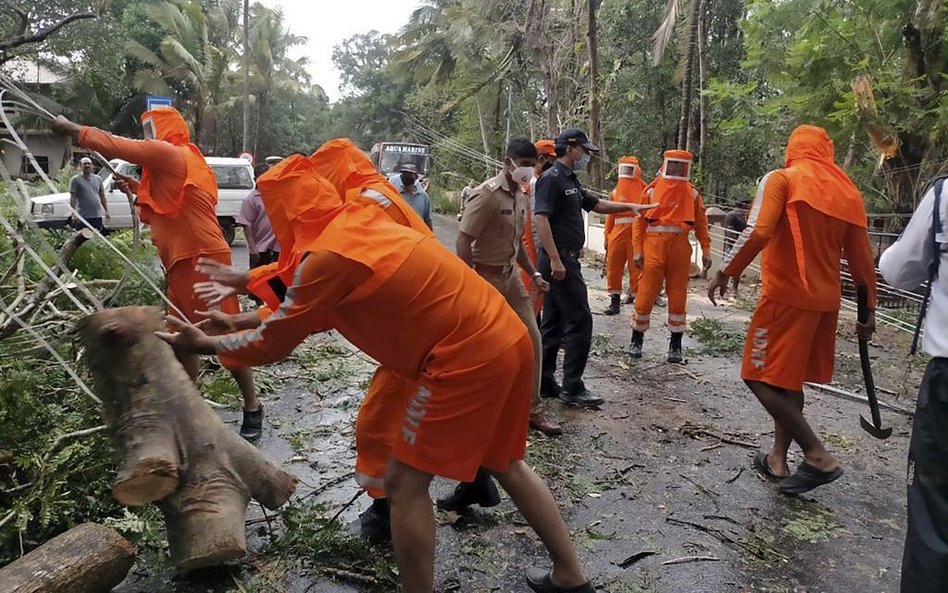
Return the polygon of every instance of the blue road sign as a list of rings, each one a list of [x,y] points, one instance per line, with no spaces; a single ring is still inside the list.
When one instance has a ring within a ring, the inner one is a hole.
[[[162,106],[166,106],[170,107],[173,106],[171,97],[163,96],[146,95],[146,111],[150,111],[156,107]]]

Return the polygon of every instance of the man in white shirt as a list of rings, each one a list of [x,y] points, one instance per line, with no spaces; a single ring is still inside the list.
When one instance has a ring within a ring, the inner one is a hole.
[[[948,198],[942,190],[943,177],[924,197],[899,240],[883,253],[878,266],[887,283],[901,289],[912,290],[931,280],[930,300],[925,319],[924,349],[932,358],[926,370],[919,392],[909,453],[908,480],[908,525],[903,558],[901,593],[942,593],[948,590],[948,235],[945,231],[945,222],[948,217]]]

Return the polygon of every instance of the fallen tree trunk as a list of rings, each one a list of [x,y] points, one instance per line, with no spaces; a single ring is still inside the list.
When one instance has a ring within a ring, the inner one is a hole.
[[[164,327],[160,309],[149,307],[130,307],[101,311],[80,321],[79,328],[98,393],[102,399],[105,419],[118,453],[119,471],[111,492],[120,503],[137,507],[157,500],[165,517],[172,561],[183,570],[215,565],[245,555],[245,514],[250,497],[272,510],[281,507],[295,491],[296,478],[275,466],[222,422],[202,398],[170,348],[152,333]]]
[[[113,530],[98,524],[88,523],[78,526],[56,537],[19,559],[0,569],[0,593],[106,593],[123,581],[135,561],[135,551],[132,545]]]

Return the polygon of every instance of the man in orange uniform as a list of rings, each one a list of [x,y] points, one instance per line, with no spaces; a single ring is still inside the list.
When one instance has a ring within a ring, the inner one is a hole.
[[[690,182],[690,176],[693,158],[691,152],[676,150],[664,152],[664,160],[660,175],[646,192],[647,202],[658,205],[634,223],[633,237],[634,263],[642,272],[632,325],[633,329],[630,348],[630,358],[641,358],[644,333],[649,328],[651,312],[664,280],[668,301],[668,324],[671,335],[667,360],[671,363],[682,363],[682,337],[687,325],[687,294],[692,252],[689,234],[693,229],[703,251],[703,267],[706,271],[711,265],[710,238],[705,210],[700,194]]]
[[[805,124],[791,134],[786,151],[786,168],[773,171],[761,180],[746,226],[734,247],[729,251],[707,292],[713,303],[717,292],[724,296],[729,279],[740,275],[763,248],[762,293],[749,329],[740,376],[774,419],[774,443],[770,452],[759,451],[753,463],[761,473],[781,481],[780,488],[783,493],[801,493],[836,480],[844,473],[837,458],[828,452],[803,415],[803,382],[829,383],[833,373],[838,312],[840,305],[840,256],[845,253],[854,282],[868,286],[870,309],[875,309],[875,268],[867,230],[867,221],[861,194],[845,173],[834,162],[834,145],[823,129]],[[786,455],[793,440],[803,449],[805,460],[791,476]],[[866,325],[857,324],[856,333],[865,340],[870,338],[875,326],[874,313]]]
[[[623,276],[627,266],[629,271],[629,303],[633,302],[638,289],[641,274],[641,270],[633,264],[634,252],[632,238],[634,220],[632,216],[611,214],[606,217],[605,226],[606,247],[607,289],[610,295],[610,306],[604,311],[604,315],[617,315],[620,311]],[[645,203],[645,192],[647,185],[642,178],[638,160],[634,155],[618,159],[618,184],[610,195],[610,200],[619,202],[640,204]]]
[[[169,313],[196,322],[195,311],[206,309],[193,292],[193,284],[207,279],[195,269],[198,258],[208,258],[230,265],[231,251],[224,238],[216,216],[217,190],[216,178],[197,146],[191,143],[188,125],[176,109],[165,107],[143,113],[141,118],[145,139],[140,141],[115,136],[92,127],[78,125],[61,116],[52,123],[53,131],[71,136],[83,148],[95,150],[110,158],[120,158],[143,166],[141,182],[125,177],[120,182],[136,195],[142,222],[151,225],[151,239],[157,249],[166,274],[168,299],[171,305]],[[263,409],[258,400],[251,371],[247,368],[228,366],[243,396],[244,403],[241,435],[249,440],[258,439],[262,432]],[[175,353],[195,383],[200,370],[198,356]],[[240,305],[234,294],[218,304],[225,313],[239,313]]]
[[[594,593],[577,560],[567,528],[545,483],[524,463],[533,355],[528,332],[498,292],[432,238],[392,222],[381,210],[343,202],[333,186],[317,174],[311,160],[292,155],[261,178],[259,186],[280,244],[302,254],[286,298],[276,311],[232,316],[228,327],[246,330],[214,338],[169,316],[168,325],[179,334],[159,334],[176,347],[197,352],[216,352],[231,365],[269,364],[285,358],[312,333],[336,329],[349,341],[405,379],[421,384],[417,391],[382,420],[397,431],[383,485],[390,499],[393,546],[404,593],[432,593],[435,543],[434,515],[428,491],[433,475],[470,482],[481,465],[492,472],[539,535],[553,558],[553,570],[530,569],[526,577],[533,591]]]
[[[355,478],[373,500],[372,505],[360,515],[360,531],[362,536],[373,541],[386,541],[390,539],[389,507],[383,486],[383,479],[387,467],[389,451],[397,435],[385,421],[391,413],[391,406],[405,405],[417,391],[418,383],[408,380],[386,367],[380,366],[373,376],[357,418],[357,456]],[[390,220],[429,237],[434,236],[430,228],[401,195],[374,167],[366,154],[348,139],[338,138],[326,142],[309,157],[316,173],[331,183],[345,202],[383,210]],[[202,268],[213,280],[227,282],[230,290],[249,292],[262,299],[270,310],[276,310],[283,301],[299,262],[299,249],[285,248],[281,252],[281,261],[272,265],[253,269],[246,273],[224,268],[214,262],[202,263]],[[196,289],[213,297],[217,295],[217,289],[202,285]]]

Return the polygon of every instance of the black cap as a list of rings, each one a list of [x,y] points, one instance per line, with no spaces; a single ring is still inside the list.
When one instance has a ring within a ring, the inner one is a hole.
[[[399,169],[399,173],[400,172],[412,173],[417,175],[418,173],[416,165],[409,163],[403,163]]]
[[[593,152],[599,152],[599,147],[590,142],[585,132],[579,129],[571,128],[563,131],[555,140],[555,144],[562,147],[569,146],[581,146]]]

